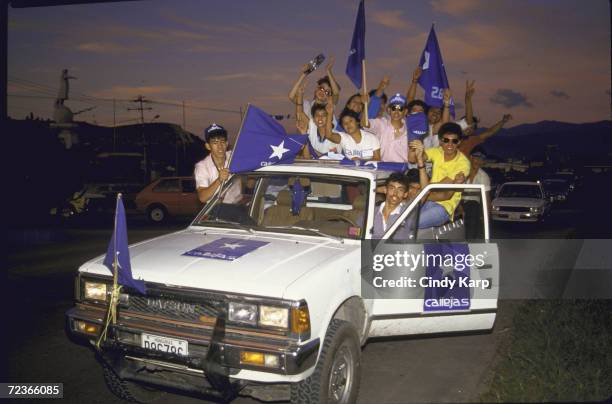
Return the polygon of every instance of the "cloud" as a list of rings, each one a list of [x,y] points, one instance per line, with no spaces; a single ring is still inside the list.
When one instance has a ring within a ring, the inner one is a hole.
[[[268,31],[268,27],[264,27],[260,25],[254,24],[238,23],[240,24],[223,24],[207,23],[200,19],[195,19],[177,14],[175,9],[165,8],[160,10],[160,15],[169,21],[179,24],[179,26],[190,27],[195,29],[213,33],[220,33],[222,34],[233,33],[242,35],[247,34],[266,34]]]
[[[398,57],[382,57],[374,59],[371,63],[373,68],[377,70],[381,70],[382,72],[386,72],[394,70],[397,68],[408,62],[404,58]]]
[[[108,89],[101,90],[91,93],[92,97],[107,98],[115,98],[124,99],[136,97],[140,95],[144,96],[148,96],[172,93],[180,90],[180,89],[172,86],[162,85],[158,85],[154,86],[114,86]]]
[[[392,29],[403,30],[411,27],[411,25],[406,17],[403,17],[403,10],[388,10],[382,11],[374,11],[371,15],[373,22]]]
[[[571,98],[570,97],[565,91],[559,90],[554,90],[550,91],[550,95],[551,95],[556,98],[567,99]]]
[[[84,42],[76,46],[76,50],[84,52],[107,54],[128,53],[139,52],[147,50],[147,48],[136,46],[128,46],[110,42]]]
[[[447,14],[455,16],[461,16],[469,13],[480,8],[484,1],[478,0],[432,0],[430,3],[434,12]]]
[[[495,95],[490,98],[491,103],[503,105],[504,107],[511,108],[515,107],[522,106],[530,108],[534,105],[528,101],[526,95],[514,91],[510,89],[498,89]]]
[[[252,80],[272,80],[277,81],[287,79],[284,75],[276,73],[265,74],[255,73],[234,73],[232,74],[216,75],[212,75],[204,77],[203,80],[212,81],[228,81],[243,80],[247,79]]]
[[[166,43],[187,40],[203,41],[211,39],[209,35],[204,33],[193,31],[178,29],[154,29],[156,30],[138,28],[121,25],[110,25],[112,26],[107,26],[101,30],[108,36],[117,37],[126,37],[137,38],[160,41]]]

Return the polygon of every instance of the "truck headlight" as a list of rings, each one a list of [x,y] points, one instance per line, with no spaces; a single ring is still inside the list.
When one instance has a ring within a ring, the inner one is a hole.
[[[85,281],[84,286],[84,298],[92,300],[105,301],[107,300],[107,290],[108,286],[106,283],[98,282]]]
[[[498,206],[492,206],[492,210],[495,211],[499,211],[500,209],[500,207]]]
[[[534,213],[538,213],[542,210],[541,209],[540,207],[531,207],[530,210],[530,212]]]
[[[257,323],[257,305],[244,303],[230,302],[229,307],[228,313],[229,321],[240,323],[247,324],[255,326]]]
[[[288,328],[288,322],[289,312],[287,308],[283,308],[279,307],[261,305],[259,315],[259,323],[261,326],[265,326],[281,328]]]
[[[292,309],[292,318],[291,331],[297,334],[306,335],[310,336],[310,319],[308,307],[305,303],[299,307]]]

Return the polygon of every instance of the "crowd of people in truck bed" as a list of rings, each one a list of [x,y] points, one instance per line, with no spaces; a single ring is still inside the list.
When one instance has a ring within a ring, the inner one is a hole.
[[[418,80],[422,72],[420,67],[415,69],[405,94],[400,93],[386,94],[390,84],[390,77],[384,77],[375,89],[350,95],[343,108],[338,108],[341,89],[333,73],[333,58],[325,68],[326,74],[317,80],[312,99],[305,98],[305,90],[311,70],[307,63],[287,96],[295,108],[295,125],[299,132],[308,137],[299,157],[307,159],[344,159],[404,163],[408,169],[391,177],[385,186],[386,200],[377,208],[378,224],[374,230],[375,235],[381,235],[391,218],[406,208],[412,190],[434,183],[459,184],[463,183],[484,184],[486,190],[490,192],[490,180],[481,167],[484,156],[478,146],[499,131],[512,117],[508,113],[487,130],[478,131],[478,119],[474,116],[472,100],[476,89],[474,81],[467,81],[465,89],[465,115],[455,122],[451,118],[451,89],[443,89],[443,103],[441,108],[427,104],[416,97]],[[195,166],[195,176],[198,195],[202,202],[208,201],[219,187],[230,175],[228,168],[229,155],[226,129],[214,123],[205,130],[206,147],[211,154]],[[430,192],[420,211],[419,228],[439,226],[453,220],[462,198],[462,193],[450,191]],[[468,216],[475,216],[482,203],[478,197],[464,193],[461,209]]]

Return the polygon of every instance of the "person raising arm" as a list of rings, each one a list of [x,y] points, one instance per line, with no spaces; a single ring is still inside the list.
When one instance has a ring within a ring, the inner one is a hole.
[[[461,141],[462,133],[461,128],[457,123],[449,123],[442,125],[438,134],[440,146],[423,150],[422,142],[418,140],[411,141],[409,147],[409,158],[415,161],[420,160],[419,168],[424,166],[425,161],[432,161],[433,165],[431,183],[461,183],[465,181],[465,177],[470,171],[470,162],[463,154],[458,151],[458,147]],[[461,193],[452,191],[448,195],[432,194],[431,199],[436,199],[426,201],[422,208],[419,223],[419,228],[425,228],[439,226],[453,219],[454,212],[461,198]],[[417,157],[417,153],[422,153],[422,157]],[[448,196],[451,198],[441,199]]]
[[[327,75],[331,89],[331,94],[334,105],[337,105],[339,98],[341,88],[337,82],[332,70],[335,60],[333,56],[330,56],[328,64],[326,65],[326,69]]]
[[[406,93],[406,98],[408,103],[416,99],[416,94],[418,81],[422,73],[422,71],[421,67],[417,67],[413,73],[411,83]]]

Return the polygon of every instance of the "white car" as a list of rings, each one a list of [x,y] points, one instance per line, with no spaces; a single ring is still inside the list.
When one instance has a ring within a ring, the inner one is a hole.
[[[496,197],[492,202],[492,219],[498,221],[529,222],[535,222],[542,221],[549,212],[550,206],[550,201],[543,189],[542,185],[539,181],[531,182],[508,182],[503,184],[496,193]]]
[[[109,388],[123,399],[147,401],[157,387],[215,396],[227,401],[239,392],[263,400],[289,400],[293,403],[351,403],[357,400],[361,365],[361,347],[372,337],[490,330],[495,322],[499,284],[498,246],[489,242],[488,220],[483,221],[485,240],[466,243],[461,218],[437,228],[415,229],[421,203],[430,189],[480,189],[483,201],[486,195],[482,185],[432,184],[421,192],[382,237],[386,242],[370,241],[377,199],[376,189],[391,172],[374,168],[343,166],[335,162],[302,163],[268,166],[242,176],[233,176],[215,200],[209,203],[187,229],[130,246],[133,277],[146,281],[147,293],[143,296],[128,288],[121,290],[116,324],[111,326],[98,351]],[[69,332],[89,340],[93,345],[102,330],[110,296],[112,275],[100,256],[82,265],[78,271],[75,307],[66,312]],[[412,257],[411,266],[397,282],[411,276],[419,281],[470,282],[470,286],[449,294],[449,288],[436,290],[422,284],[377,289],[382,277],[397,277],[403,272],[386,272],[366,262],[369,253],[375,263],[379,252],[396,249]],[[224,194],[236,181],[255,186],[236,203],[225,203]],[[437,255],[429,252],[448,247],[444,240],[453,240],[454,253],[444,255],[445,263],[435,263]],[[410,230],[410,236],[403,241],[395,239],[401,226]]]

